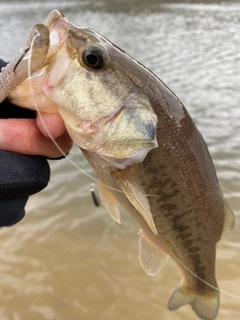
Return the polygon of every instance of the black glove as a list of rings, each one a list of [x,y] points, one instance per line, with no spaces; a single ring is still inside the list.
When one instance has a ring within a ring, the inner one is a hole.
[[[0,151],[0,227],[13,225],[22,219],[25,214],[24,208],[29,197],[31,195],[38,192],[46,187],[50,178],[50,169],[47,161],[45,157],[20,155],[12,152]],[[0,104],[0,118],[35,118],[35,112],[33,111],[20,108],[12,105],[7,99]],[[4,61],[0,59],[0,69],[7,64]]]

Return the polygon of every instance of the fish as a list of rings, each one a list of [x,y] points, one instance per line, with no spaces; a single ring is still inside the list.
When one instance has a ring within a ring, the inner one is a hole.
[[[61,12],[54,10],[48,17],[45,23],[50,33],[50,46],[46,57],[40,69],[14,89],[8,98],[15,104],[25,108],[32,108],[36,104],[41,112],[60,113],[70,136],[80,149],[96,173],[101,200],[109,214],[116,222],[120,223],[120,208],[129,213],[139,226],[139,260],[144,271],[151,276],[156,275],[166,264],[169,257],[175,262],[181,274],[181,281],[168,301],[168,309],[172,311],[189,304],[200,319],[215,320],[219,310],[220,296],[215,271],[217,244],[223,235],[228,233],[234,228],[234,215],[223,195],[207,145],[186,109],[180,100],[162,80],[149,70],[103,36],[93,29],[76,25],[70,22]],[[29,79],[32,85],[29,89]]]

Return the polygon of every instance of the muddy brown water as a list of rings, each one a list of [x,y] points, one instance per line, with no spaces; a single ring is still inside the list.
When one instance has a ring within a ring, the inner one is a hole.
[[[173,313],[169,312],[166,307],[168,299],[180,280],[180,273],[171,260],[158,276],[148,277],[142,270],[138,261],[138,227],[126,213],[122,213],[122,225],[116,224],[107,214],[104,207],[95,208],[89,193],[90,180],[80,173],[65,160],[51,162],[52,175],[49,185],[44,191],[30,198],[25,219],[14,227],[0,230],[0,320],[7,320],[96,320],[138,320],[165,320],[198,319],[188,305]],[[217,255],[217,277],[221,290],[240,296],[240,97],[240,85],[240,3],[228,1],[203,2],[191,1],[187,3],[153,1],[101,1],[62,1],[60,5],[51,1],[0,2],[1,57],[8,60],[24,45],[26,36],[31,25],[37,22],[43,22],[52,9],[59,9],[74,23],[93,27],[157,74],[181,99],[189,111],[209,146],[223,191],[236,216],[236,226],[233,232],[219,243]],[[240,320],[240,300],[222,293],[218,319]],[[93,174],[79,150],[75,146],[70,154],[71,159],[87,172]]]

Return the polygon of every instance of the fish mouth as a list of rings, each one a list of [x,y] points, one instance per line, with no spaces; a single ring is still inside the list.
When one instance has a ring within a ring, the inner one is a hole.
[[[48,16],[45,23],[49,30],[49,35],[50,45],[47,56],[44,62],[42,69],[37,73],[35,73],[32,77],[33,80],[35,77],[38,82],[39,87],[41,88],[41,92],[45,98],[48,98],[53,88],[55,88],[61,80],[63,76],[68,68],[70,63],[70,59],[62,59],[61,65],[57,64],[59,72],[56,72],[56,60],[55,58],[57,54],[62,47],[64,51],[65,44],[67,43],[69,25],[71,27],[72,24],[68,21],[60,11],[54,9]],[[52,61],[55,61],[55,67],[52,69]]]

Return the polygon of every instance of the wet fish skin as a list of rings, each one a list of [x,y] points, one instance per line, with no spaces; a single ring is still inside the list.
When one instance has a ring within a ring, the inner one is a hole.
[[[220,240],[223,231],[225,218],[224,201],[217,179],[213,165],[205,143],[185,109],[184,115],[179,123],[161,107],[165,102],[166,108],[170,107],[169,101],[178,105],[179,101],[171,91],[165,90],[164,97],[160,87],[165,85],[160,82],[156,84],[157,79],[153,79],[153,83],[151,88],[153,105],[157,107],[153,110],[157,113],[159,119],[165,119],[158,122],[157,134],[159,147],[150,151],[144,161],[126,168],[128,176],[133,176],[141,185],[147,195],[154,221],[158,233],[157,237],[152,233],[139,213],[131,204],[125,195],[113,190],[111,192],[124,209],[133,216],[149,240],[156,245],[176,262],[182,273],[182,280],[181,289],[186,293],[181,297],[181,301],[177,303],[170,300],[168,307],[173,310],[186,303],[190,303],[199,317],[203,319],[215,319],[217,315],[219,302],[219,292],[208,286],[218,287],[215,276],[216,243]],[[103,166],[92,157],[86,150],[82,150],[88,160],[102,182],[114,189],[120,188],[116,176],[119,170]],[[204,309],[206,304],[210,304],[208,311]],[[196,276],[204,280],[207,284],[199,280]],[[150,101],[151,96],[146,88]],[[190,292],[190,297],[187,297],[187,292]],[[157,104],[156,97],[160,97]],[[193,298],[197,301],[192,302]],[[190,269],[194,274],[190,273]]]
[[[213,163],[204,140],[181,102],[167,86],[151,72],[131,58],[94,30],[75,26],[66,20],[62,15],[55,12],[48,20],[50,31],[52,24],[57,24],[58,40],[52,37],[55,42],[50,49],[43,73],[32,80],[36,97],[43,111],[59,111],[73,140],[79,145],[83,153],[97,174],[102,199],[114,220],[120,222],[119,209],[120,204],[135,219],[141,229],[139,244],[139,256],[142,267],[149,275],[154,275],[165,265],[167,256],[171,257],[178,266],[182,274],[181,284],[174,292],[168,303],[168,309],[173,310],[189,303],[200,319],[213,320],[217,317],[219,305],[219,293],[215,273],[216,246],[223,233],[232,229],[234,222],[233,214],[224,199],[217,178]],[[107,63],[97,70],[86,65],[83,60],[84,50],[92,44],[103,50]],[[31,97],[24,84],[12,93],[11,98],[16,104],[31,107]]]

